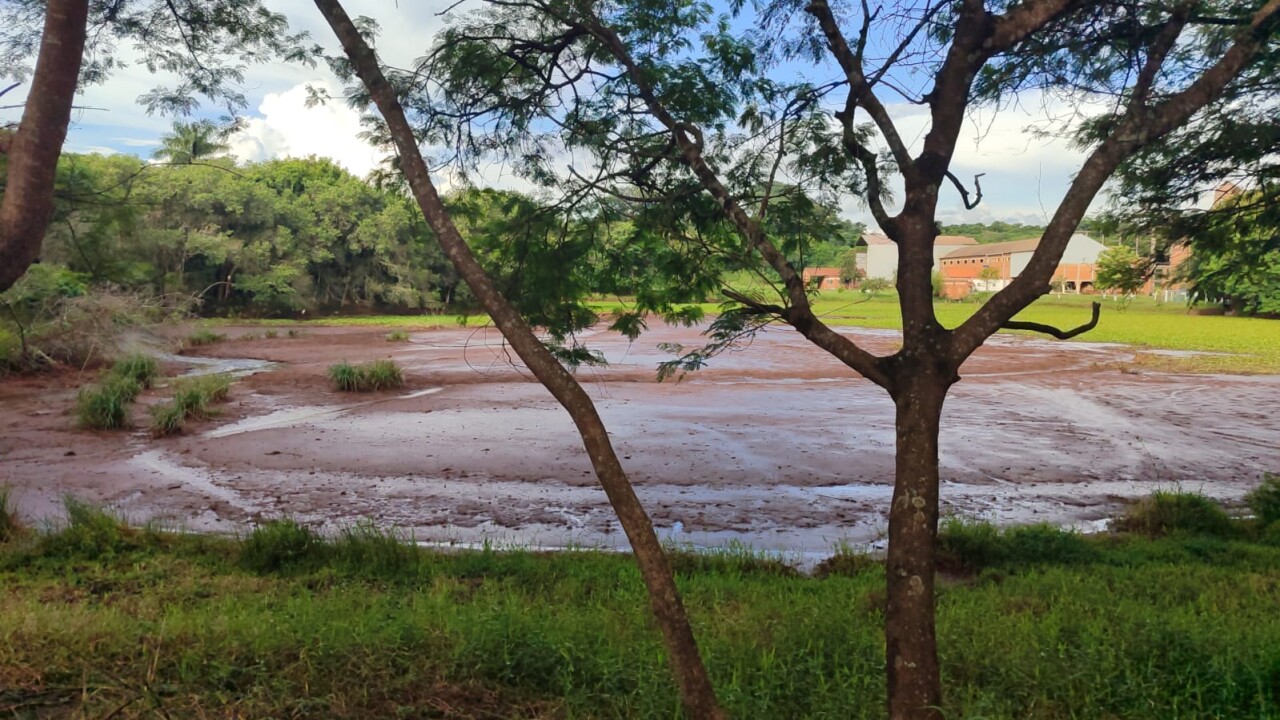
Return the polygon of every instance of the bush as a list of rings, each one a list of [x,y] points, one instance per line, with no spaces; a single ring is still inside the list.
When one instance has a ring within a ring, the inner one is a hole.
[[[143,388],[151,388],[159,372],[158,362],[153,358],[139,353],[135,353],[116,360],[111,369],[111,374],[117,377],[133,379]]]
[[[129,410],[130,406],[142,389],[140,384],[131,378],[112,375],[108,375],[99,385],[81,389],[77,399],[77,418],[81,427],[92,429],[115,429],[130,426]]]
[[[327,372],[329,380],[336,390],[346,392],[364,392],[400,388],[404,383],[402,371],[397,364],[389,360],[378,360],[358,365],[353,365],[345,361],[329,367]]]
[[[1246,502],[1262,526],[1270,526],[1280,521],[1280,475],[1265,473],[1263,483],[1245,496]]]
[[[823,578],[835,576],[854,577],[873,570],[881,570],[883,566],[883,561],[870,553],[861,551],[845,545],[840,545],[832,556],[819,563],[815,568],[813,574],[814,578]]]
[[[324,558],[325,545],[321,539],[308,528],[290,519],[271,520],[254,529],[241,545],[239,560],[241,567],[257,573],[271,573],[303,569],[318,565]]]
[[[988,567],[1011,567],[1037,565],[1067,565],[1094,562],[1100,557],[1100,552],[1079,533],[1044,523],[1034,525],[1014,527],[1002,530],[987,522],[968,522],[954,518],[946,521],[940,530],[938,540],[939,567],[951,569],[977,570]]]
[[[16,513],[12,505],[12,488],[6,485],[0,487],[0,543],[7,542],[17,536],[21,529]]]
[[[1203,495],[1192,493],[1158,491],[1134,503],[1123,515],[1112,522],[1112,529],[1124,532],[1130,532],[1156,537],[1180,533],[1225,537],[1229,537],[1235,534],[1230,518],[1218,504]]]
[[[103,508],[72,497],[68,496],[63,499],[68,525],[60,531],[42,535],[41,542],[44,552],[49,555],[94,558],[111,557],[130,548],[134,533],[122,519]]]
[[[226,339],[225,335],[217,333],[207,329],[199,329],[190,334],[186,339],[186,345],[194,347],[216,344]]]
[[[186,410],[175,402],[154,406],[150,410],[151,417],[150,432],[153,436],[158,437],[181,433],[184,428],[187,415]]]
[[[278,337],[278,332],[275,330],[268,330],[264,332],[264,337],[268,339],[273,339]]]
[[[387,341],[396,342],[407,342],[409,339],[409,334],[404,331],[393,331],[386,336]]]

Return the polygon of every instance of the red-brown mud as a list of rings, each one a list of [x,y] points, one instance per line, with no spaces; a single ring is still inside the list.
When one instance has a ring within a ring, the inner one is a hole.
[[[0,481],[13,485],[20,510],[28,516],[54,516],[64,493],[112,504],[134,519],[161,518],[200,530],[232,530],[282,514],[331,528],[367,518],[434,542],[617,545],[624,543],[567,415],[507,354],[494,330],[456,329],[413,332],[409,343],[386,342],[386,328],[307,328],[300,337],[229,341],[197,351],[207,357],[263,359],[277,364],[239,380],[222,416],[174,438],[152,439],[144,431],[92,432],[74,429],[72,413],[78,374],[0,381]],[[893,465],[893,408],[885,393],[786,329],[766,330],[745,350],[721,356],[680,382],[655,382],[655,364],[669,357],[657,343],[699,344],[698,330],[658,326],[634,343],[604,332],[583,339],[607,355],[609,367],[581,369],[644,503],[663,532],[675,541],[709,546],[738,540],[756,547],[805,555],[827,553],[837,542],[872,542],[881,532]],[[941,442],[944,505],[948,511],[1009,522],[1089,523],[1114,513],[1125,499],[1176,486],[1233,501],[1280,465],[1280,378],[1130,373],[1116,368],[1134,355],[1129,347],[998,336],[966,365],[946,405]],[[329,363],[391,357],[404,367],[409,387],[396,393],[353,395],[330,391],[324,376]],[[889,331],[849,330],[876,352],[892,351],[898,336]],[[141,406],[166,399],[164,388],[145,393]]]

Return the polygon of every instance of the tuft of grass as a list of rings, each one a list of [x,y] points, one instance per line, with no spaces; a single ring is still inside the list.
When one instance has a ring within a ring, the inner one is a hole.
[[[184,428],[187,415],[186,410],[175,402],[154,406],[150,410],[151,417],[150,432],[152,436],[159,437],[182,433]]]
[[[344,361],[331,366],[327,370],[328,379],[336,390],[346,392],[364,392],[400,388],[404,383],[403,375],[399,366],[392,361],[383,359],[357,365]]]
[[[1280,522],[1280,475],[1265,473],[1263,482],[1245,496],[1246,503],[1255,515],[1260,525],[1264,526],[1270,526]]]
[[[1157,537],[1176,534],[1201,535],[1223,538],[1234,537],[1238,532],[1226,512],[1214,501],[1200,494],[1183,492],[1157,491],[1131,505],[1122,516],[1112,521],[1112,530],[1136,533],[1152,537]]]
[[[258,339],[258,337],[255,333],[250,332],[242,334],[238,338],[238,340],[243,341],[252,341]]]
[[[151,408],[152,421],[150,428],[152,435],[158,437],[182,432],[187,419],[204,420],[214,415],[216,411],[210,406],[227,400],[232,380],[230,375],[224,373],[180,379],[175,385],[172,402]]]
[[[305,334],[296,329],[289,329],[287,332],[287,336],[290,338],[302,337]]]
[[[937,550],[940,569],[954,571],[975,571],[987,568],[1012,568],[1045,565],[1073,565],[1094,562],[1099,558],[1099,552],[1085,537],[1076,532],[1048,524],[1039,524],[1000,529],[988,522],[969,521],[959,518],[949,518],[939,530]]]
[[[131,378],[108,374],[98,385],[81,389],[77,397],[76,417],[81,427],[92,429],[116,429],[128,427],[130,423],[129,411],[131,405],[141,391],[142,387],[139,382]]]
[[[409,339],[409,332],[398,330],[389,333],[386,337],[387,341],[394,342],[407,342]]]
[[[226,335],[214,332],[207,329],[200,329],[191,333],[186,339],[185,344],[189,346],[204,346],[218,343],[226,339]]]
[[[724,547],[697,549],[685,547],[669,547],[666,552],[672,571],[678,575],[694,575],[713,572],[743,576],[758,575],[797,576],[798,572],[776,555],[755,550],[740,542],[731,542]]]
[[[111,558],[130,548],[136,533],[119,517],[105,508],[67,495],[63,502],[68,524],[59,532],[44,535],[41,539],[41,550],[44,554],[56,557],[94,559]]]
[[[7,485],[0,485],[0,543],[5,543],[17,537],[23,528],[18,520],[16,512],[12,504],[12,487]]]
[[[142,388],[151,388],[159,373],[159,364],[154,358],[138,353],[119,358],[112,366],[110,373],[113,376],[135,380]]]
[[[821,562],[814,568],[813,576],[816,578],[839,577],[855,577],[874,570],[879,571],[883,569],[883,561],[872,554],[842,544],[837,546],[834,554]]]
[[[278,337],[278,331],[271,329],[273,330],[268,330],[264,332],[264,337],[268,339],[273,339]]]
[[[412,539],[394,530],[385,530],[370,521],[363,521],[342,530],[332,544],[333,562],[347,572],[360,576],[386,579],[415,578],[419,575],[424,556],[413,543]]]
[[[244,569],[261,574],[281,573],[314,569],[322,564],[328,554],[328,546],[313,531],[291,519],[278,519],[269,521],[255,528],[241,544],[238,562]]]
[[[368,389],[375,391],[387,389],[394,389],[402,387],[404,383],[403,376],[401,369],[393,360],[380,359],[362,365],[361,369]]]

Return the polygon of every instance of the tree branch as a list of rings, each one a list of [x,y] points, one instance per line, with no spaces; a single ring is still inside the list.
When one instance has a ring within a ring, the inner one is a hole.
[[[1101,304],[1095,300],[1092,304],[1091,318],[1088,322],[1070,330],[1065,331],[1049,325],[1035,322],[1010,320],[1003,323],[1001,329],[1032,331],[1050,335],[1060,340],[1067,340],[1094,329],[1099,321]]]
[[[966,209],[971,210],[977,208],[983,197],[979,179],[986,173],[979,173],[974,175],[975,192],[975,196],[972,202],[970,202],[968,192],[956,175],[947,169],[946,176],[961,194],[963,203]]]

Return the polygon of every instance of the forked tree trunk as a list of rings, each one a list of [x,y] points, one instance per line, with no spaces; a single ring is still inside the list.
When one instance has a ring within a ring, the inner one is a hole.
[[[935,543],[938,521],[939,495],[938,443],[941,411],[951,376],[921,370],[901,372],[894,396],[896,411],[896,452],[895,483],[889,517],[886,570],[887,598],[885,624],[887,684],[890,719],[895,720],[940,720],[941,687],[936,645],[935,608]]]
[[[53,208],[53,191],[57,164],[67,132],[86,39],[88,0],[49,0],[37,63],[17,133],[12,137],[7,154],[8,166],[5,192],[0,204],[0,293],[12,286],[38,257]]]
[[[593,403],[576,379],[555,359],[489,278],[451,221],[431,181],[412,130],[395,93],[383,75],[376,58],[337,0],[314,0],[329,23],[388,126],[400,156],[403,171],[418,204],[446,254],[518,356],[569,413],[578,430],[598,478],[630,542],[649,595],[651,607],[665,643],[687,715],[696,720],[718,720],[723,718],[664,552],[648,516],[634,492]]]

